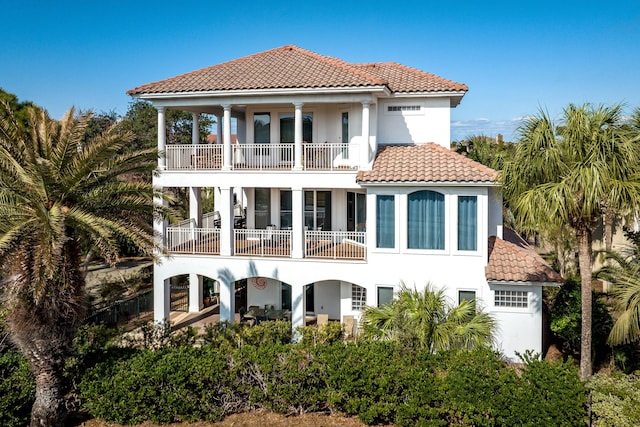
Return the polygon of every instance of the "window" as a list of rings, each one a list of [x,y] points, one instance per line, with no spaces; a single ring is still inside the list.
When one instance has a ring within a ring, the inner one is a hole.
[[[359,232],[366,231],[366,195],[362,193],[347,192],[347,231],[355,231]]]
[[[418,105],[390,105],[386,108],[388,112],[393,112],[412,111],[420,111],[422,106]]]
[[[254,113],[254,142],[257,144],[270,144],[270,113]],[[256,149],[256,154],[268,154],[265,147],[265,150],[260,149]]]
[[[505,307],[524,308],[528,307],[528,292],[524,291],[495,290],[495,307]]]
[[[378,195],[376,198],[376,248],[395,248],[395,196],[391,195]]]
[[[470,291],[460,290],[462,291],[458,291],[458,304],[459,304],[464,301],[471,301],[476,299],[476,295],[475,291]]]
[[[270,212],[271,203],[270,196],[270,188],[255,188],[255,229],[266,229],[267,224],[270,224]]]
[[[305,287],[305,311],[313,313],[315,311],[314,294],[315,296],[314,288],[314,284],[312,283],[306,286]]]
[[[282,113],[280,116],[280,143],[293,143],[295,140],[295,116],[291,113]],[[302,113],[303,127],[303,141],[312,142],[313,115],[312,113]]]
[[[458,196],[458,250],[465,251],[477,251],[477,196]]]
[[[342,158],[347,160],[348,156],[348,150],[347,145],[349,142],[349,112],[341,112],[341,137],[343,146],[342,153]]]
[[[292,190],[280,190],[280,229],[291,229],[292,225]]]
[[[445,203],[443,194],[427,190],[412,193],[408,195],[408,249],[445,249]]]
[[[366,288],[353,284],[352,285],[352,310],[359,310],[363,309],[366,303]]]
[[[305,224],[308,230],[314,230],[331,231],[331,191],[316,191],[310,190],[304,192]]]
[[[381,305],[390,304],[393,300],[393,287],[383,287],[381,286],[377,288],[378,306],[379,308]]]

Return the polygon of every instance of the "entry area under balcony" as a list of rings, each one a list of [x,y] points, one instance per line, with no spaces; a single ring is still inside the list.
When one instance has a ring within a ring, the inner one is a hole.
[[[232,148],[230,168],[234,170],[290,170],[294,169],[295,152],[293,143],[283,143],[281,144],[235,144]],[[311,170],[315,171],[350,170],[358,169],[360,151],[357,143],[304,143],[302,147],[301,165],[303,170]],[[223,146],[219,144],[172,144],[166,146],[166,170],[223,170]]]
[[[347,260],[366,260],[366,232],[332,231],[314,231],[304,230],[304,258]],[[266,229],[233,229],[232,256],[277,257],[292,258],[292,230],[280,230],[270,227]],[[220,228],[196,228],[181,226],[167,227],[165,246],[170,254],[187,254],[220,255]]]

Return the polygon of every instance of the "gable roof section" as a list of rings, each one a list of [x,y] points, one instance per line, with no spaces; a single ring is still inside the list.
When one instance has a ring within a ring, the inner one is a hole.
[[[488,281],[511,282],[564,283],[564,279],[548,265],[549,264],[532,249],[514,232],[505,227],[504,232],[505,239],[511,239],[513,236],[513,242],[501,239],[494,236],[490,237],[488,245],[489,259],[488,264],[485,268],[485,276]]]
[[[360,171],[357,176],[357,181],[363,185],[375,183],[485,183],[490,184],[496,182],[497,174],[494,170],[436,144],[429,143],[414,145],[388,145],[379,147],[372,169],[368,171]]]
[[[288,45],[258,53],[156,82],[143,85],[126,92],[130,95],[161,93],[207,92],[243,90],[331,88],[353,87],[370,88],[385,88],[402,92],[447,91],[466,92],[467,86],[397,64],[389,63],[356,65],[335,58],[321,55],[292,45]]]

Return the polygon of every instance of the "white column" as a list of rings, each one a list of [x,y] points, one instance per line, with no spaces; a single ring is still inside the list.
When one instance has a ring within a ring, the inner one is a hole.
[[[370,110],[369,112],[370,103],[366,101],[362,101],[362,141],[360,149],[361,161],[361,168],[370,169],[370,163],[372,159],[370,144]]]
[[[188,297],[189,304],[189,312],[199,312],[203,307],[203,276],[193,273],[189,273],[189,299]]]
[[[295,341],[299,341],[300,337],[296,329],[300,326],[305,326],[305,291],[304,293],[305,286],[297,283],[295,284],[291,284],[292,292],[292,315],[291,319],[292,323],[293,339]]]
[[[228,187],[220,187],[220,203],[219,208],[221,224],[220,229],[220,256],[231,256],[234,238],[233,233],[233,212],[232,189]]]
[[[302,164],[303,136],[303,124],[302,109],[303,103],[297,102],[293,104],[295,108],[294,121],[294,127],[295,131],[294,136],[294,170],[302,170],[303,168]]]
[[[189,217],[195,221],[195,227],[200,227],[202,222],[201,201],[201,187],[189,187]]]
[[[223,164],[222,169],[227,170],[231,169],[231,165],[232,161],[231,156],[232,156],[231,143],[231,106],[227,104],[222,106],[224,111],[223,126]]]
[[[154,290],[154,322],[158,324],[163,324],[169,320],[170,306],[170,289],[168,280],[162,280],[161,265],[158,260],[154,265],[153,286]],[[155,218],[153,224],[157,247],[164,247],[164,239],[166,235],[166,230],[167,222],[163,219],[159,218]],[[158,206],[166,206],[167,202],[160,196],[154,196],[154,204]],[[161,254],[158,249],[154,249],[154,253],[159,261]],[[157,190],[159,188],[154,182],[154,186]]]
[[[158,160],[158,169],[163,170],[166,168],[166,155],[165,151],[166,147],[166,128],[165,111],[164,107],[157,107],[158,115],[158,149],[160,153],[160,156]]]
[[[218,115],[216,115],[216,124],[217,122],[216,129],[216,142],[219,144],[223,143],[222,142],[222,116]]]
[[[169,279],[165,280],[161,279],[161,275],[157,273],[158,267],[157,262],[154,266],[153,285],[153,290],[154,296],[153,300],[154,308],[154,322],[155,324],[164,326],[169,319],[170,307],[170,290]]]
[[[292,258],[303,258],[304,256],[305,235],[304,230],[304,191],[300,188],[292,188],[292,243],[291,241]]]
[[[198,144],[200,135],[199,132],[199,117],[200,117],[198,113],[192,113],[192,144]]]
[[[234,317],[235,310],[235,284],[234,280],[229,283],[226,281],[231,279],[227,277],[220,279],[220,321],[227,321],[234,324],[235,316]]]

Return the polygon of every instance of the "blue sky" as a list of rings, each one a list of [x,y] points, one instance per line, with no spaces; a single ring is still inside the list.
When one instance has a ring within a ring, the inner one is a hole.
[[[494,136],[500,132],[511,141],[519,119],[542,108],[556,118],[567,103],[625,103],[627,111],[640,106],[640,4],[637,0],[603,2],[594,0],[519,2],[440,1],[352,2],[348,1],[280,2],[230,1],[218,2],[179,0],[89,2],[70,0],[47,2],[31,0],[0,0],[3,28],[0,44],[0,88],[45,107],[53,117],[60,118],[69,107],[126,113],[130,99],[124,91],[143,84],[276,47],[291,44],[351,62],[396,61],[470,86],[460,105],[452,111],[452,140],[479,134]]]

